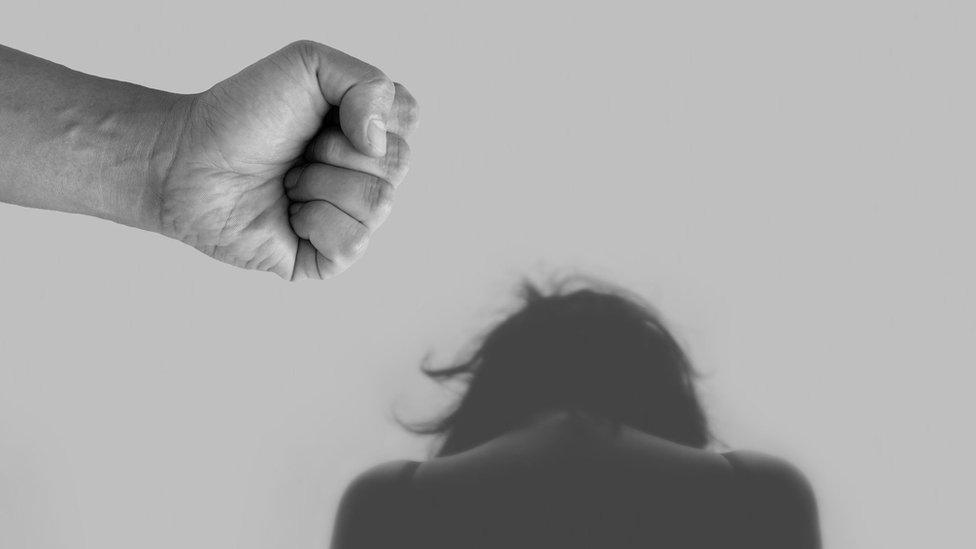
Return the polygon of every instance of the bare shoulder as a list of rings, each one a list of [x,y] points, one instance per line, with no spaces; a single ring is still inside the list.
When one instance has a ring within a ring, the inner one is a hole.
[[[355,549],[391,546],[400,534],[401,515],[407,504],[403,481],[405,475],[411,471],[416,462],[401,460],[377,465],[357,475],[346,489],[339,505],[333,533],[332,549]],[[375,529],[375,524],[386,524],[387,528]]]
[[[351,502],[359,501],[389,494],[392,490],[396,490],[406,469],[413,467],[417,463],[409,460],[397,460],[379,464],[370,468],[356,476],[349,485],[343,498],[343,506]]]
[[[798,495],[807,495],[813,498],[813,488],[806,475],[792,463],[782,458],[755,451],[735,451],[724,454],[739,474],[742,474],[751,481],[771,486],[777,486],[785,490],[793,491]]]
[[[748,451],[737,451],[724,454],[735,470],[739,488],[738,495],[742,522],[749,536],[755,539],[756,547],[783,546],[802,548],[820,548],[820,542],[817,505],[813,486],[805,474],[793,464],[781,458],[758,452]]]

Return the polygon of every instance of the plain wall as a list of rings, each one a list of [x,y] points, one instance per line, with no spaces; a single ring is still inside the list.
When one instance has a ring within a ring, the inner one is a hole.
[[[355,473],[380,460],[424,456],[424,442],[403,434],[390,418],[394,406],[422,416],[442,402],[416,371],[428,349],[444,360],[512,304],[508,294],[523,273],[539,278],[578,267],[629,286],[651,299],[670,321],[704,374],[703,388],[720,437],[731,447],[763,450],[789,458],[809,474],[819,498],[828,547],[960,547],[972,544],[973,450],[971,431],[976,291],[972,238],[976,132],[973,13],[966,2],[524,2],[150,2],[92,1],[4,5],[0,42],[83,71],[178,92],[197,92],[297,38],[315,39],[366,59],[409,87],[423,106],[413,166],[390,219],[359,263],[335,281],[295,284],[217,263],[181,243],[91,218],[0,205],[0,545],[1,549],[324,548],[339,494]]]

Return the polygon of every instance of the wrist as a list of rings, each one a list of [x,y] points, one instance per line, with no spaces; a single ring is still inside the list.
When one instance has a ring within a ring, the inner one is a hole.
[[[139,228],[163,234],[164,233],[161,221],[164,191],[167,181],[171,176],[195,95],[185,95],[160,92],[162,96],[158,99],[158,121],[151,127],[154,134],[145,169],[144,189],[135,207],[139,221]]]
[[[161,179],[172,163],[182,126],[180,114],[188,96],[151,89],[132,84],[84,75],[85,80],[79,88],[79,99],[67,101],[67,105],[57,111],[55,126],[63,147],[53,154],[60,159],[52,178],[64,181],[63,201],[40,206],[94,216],[153,232],[160,232]]]

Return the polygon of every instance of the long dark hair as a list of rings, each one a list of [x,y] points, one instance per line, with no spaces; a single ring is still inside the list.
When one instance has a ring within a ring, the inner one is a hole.
[[[685,445],[702,448],[711,441],[708,423],[694,387],[696,374],[684,351],[649,304],[633,293],[590,278],[576,276],[553,283],[548,293],[527,280],[521,287],[522,306],[492,328],[465,358],[447,367],[434,368],[425,363],[421,371],[437,382],[459,380],[467,383],[467,390],[449,412],[432,422],[406,426],[414,432],[442,436],[438,457],[463,452],[507,432],[534,415],[554,409],[562,409],[624,425]]]

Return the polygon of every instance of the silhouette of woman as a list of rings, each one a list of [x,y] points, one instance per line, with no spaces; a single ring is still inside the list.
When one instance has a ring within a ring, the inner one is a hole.
[[[816,504],[810,485],[797,469],[781,459],[754,452],[716,452],[705,449],[713,441],[694,384],[694,371],[682,349],[650,307],[634,294],[590,280],[577,278],[562,281],[547,295],[528,282],[523,287],[524,305],[490,331],[465,360],[444,369],[423,369],[433,380],[465,380],[467,391],[450,413],[413,431],[440,435],[442,443],[434,456],[426,462],[400,461],[376,466],[355,479],[341,500],[333,537],[333,549],[426,548],[560,549],[699,548],[818,548],[820,544]]]

